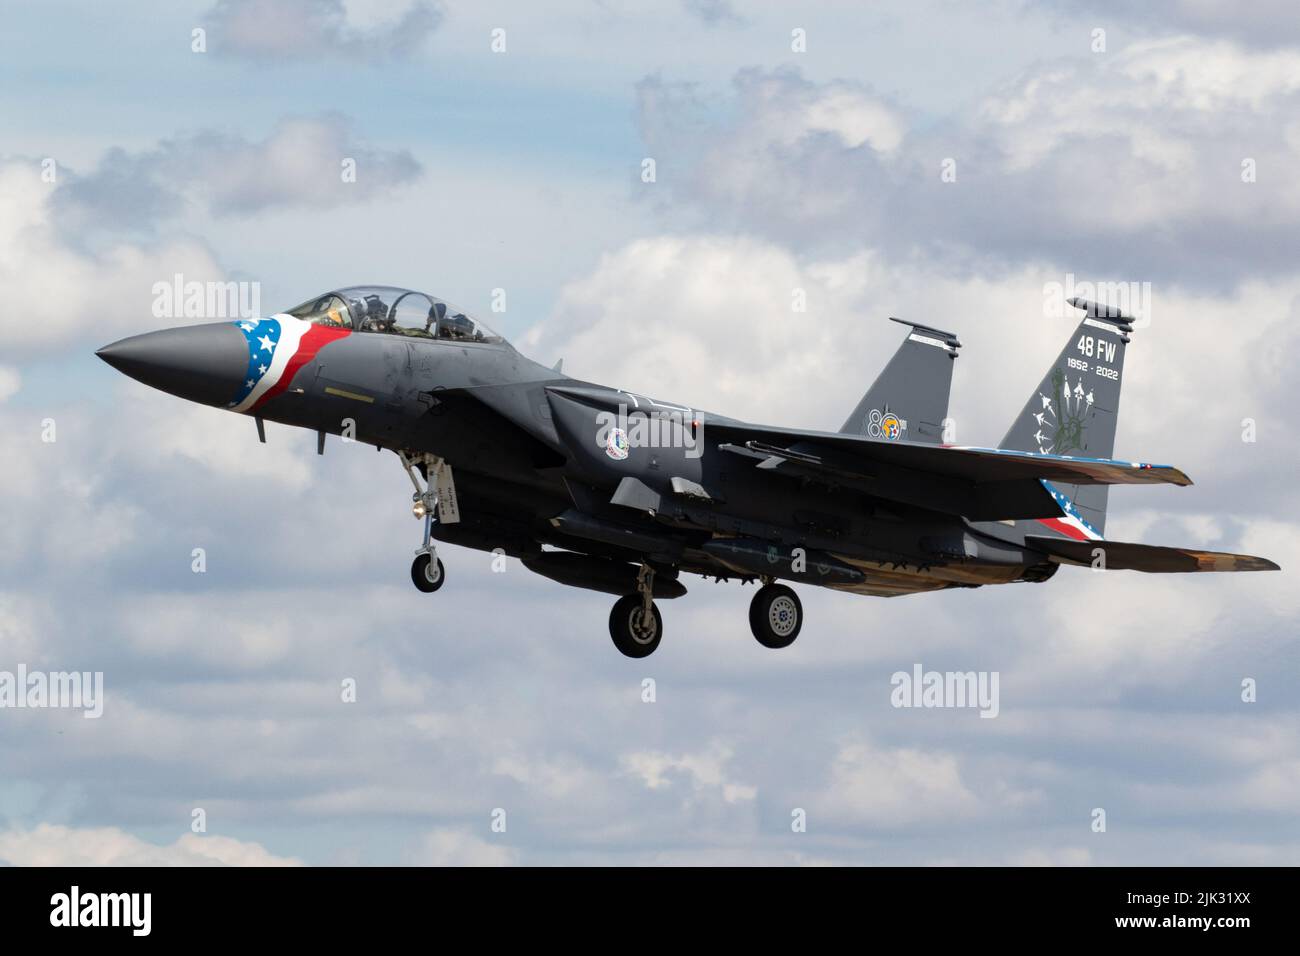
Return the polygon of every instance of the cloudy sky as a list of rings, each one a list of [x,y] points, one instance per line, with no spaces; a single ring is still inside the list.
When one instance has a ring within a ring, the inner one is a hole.
[[[167,5],[60,0],[8,9],[0,47],[0,290],[0,454],[6,466],[0,556],[0,669],[103,671],[106,703],[98,721],[71,710],[0,709],[0,862],[31,863],[1246,863],[1300,863],[1300,612],[1295,360],[1300,336],[1300,27],[1289,2],[1153,1],[1139,15],[1110,0],[891,3],[574,0],[553,4],[411,0],[181,0]],[[1198,484],[1112,491],[1109,537],[1266,554],[1281,574],[1166,577],[1063,569],[1052,582],[884,600],[802,590],[808,621],[793,648],[768,652],[748,632],[749,589],[702,582],[663,608],[667,637],[652,659],[627,661],[609,643],[606,595],[569,590],[477,552],[443,547],[449,583],[434,597],[411,588],[409,486],[393,456],[335,443],[318,459],[313,435],[271,425],[264,447],[247,419],[154,393],[97,362],[98,345],[158,326],[152,286],[175,276],[256,282],[267,313],[338,286],[376,281],[422,288],[482,314],[533,357],[575,375],[766,422],[836,428],[899,341],[892,314],[954,330],[964,341],[951,404],[961,442],[995,444],[1074,326],[1045,307],[1044,286],[1068,281],[1149,283],[1148,314],[1130,349],[1116,455],[1180,465]],[[1000,714],[892,708],[890,675],[914,666],[1000,673]],[[508,291],[505,313],[488,311],[496,288]],[[808,312],[791,313],[793,289],[806,291]]]

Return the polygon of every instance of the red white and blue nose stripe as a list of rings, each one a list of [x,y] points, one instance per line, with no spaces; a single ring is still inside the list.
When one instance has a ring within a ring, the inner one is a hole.
[[[247,320],[237,323],[247,343],[249,359],[245,379],[239,390],[229,404],[231,408],[238,409],[245,402],[270,371],[276,356],[276,349],[282,337],[282,327],[274,317],[252,320]]]
[[[346,329],[314,325],[281,313],[274,317],[244,320],[236,323],[247,343],[248,363],[243,382],[227,407],[238,412],[244,412],[288,389],[299,369],[314,359],[319,349],[330,342],[349,335]]]

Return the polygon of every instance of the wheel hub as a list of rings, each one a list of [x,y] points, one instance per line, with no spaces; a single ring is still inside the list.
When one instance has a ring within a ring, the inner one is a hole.
[[[773,600],[769,608],[768,616],[770,625],[774,633],[782,637],[788,636],[794,629],[798,620],[797,610],[793,601],[788,597],[782,595]]]
[[[647,612],[640,608],[632,608],[629,619],[629,629],[632,639],[637,643],[643,645],[649,644],[654,640],[657,630],[653,612]]]

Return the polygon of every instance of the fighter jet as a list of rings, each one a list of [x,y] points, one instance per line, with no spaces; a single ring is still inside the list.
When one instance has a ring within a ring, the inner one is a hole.
[[[330,433],[393,451],[413,484],[412,514],[423,522],[423,539],[409,570],[418,590],[437,593],[447,576],[435,547],[439,541],[517,558],[528,569],[562,584],[616,594],[608,631],[619,652],[640,659],[656,650],[665,631],[657,601],[683,596],[685,575],[760,584],[748,610],[752,633],[766,648],[786,648],[801,632],[804,610],[789,582],[883,597],[1049,579],[1064,565],[1157,572],[1277,570],[1277,564],[1259,557],[1105,540],[1103,534],[1109,485],[1192,482],[1177,467],[1112,460],[1124,360],[1134,321],[1115,309],[1073,298],[1084,317],[997,449],[951,445],[945,441],[948,396],[959,340],[950,333],[911,322],[904,343],[837,433],[756,424],[570,377],[527,358],[475,317],[423,292],[377,286],[338,289],[270,317],[168,329],[123,339],[96,352],[110,365],[140,382],[180,397],[252,417],[263,442],[267,420],[317,431],[320,454]]]

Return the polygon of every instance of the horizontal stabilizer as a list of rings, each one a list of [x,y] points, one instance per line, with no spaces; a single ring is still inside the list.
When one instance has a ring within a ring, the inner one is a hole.
[[[1111,570],[1132,570],[1154,573],[1223,572],[1280,570],[1273,561],[1254,556],[1112,541],[1079,541],[1032,535],[1025,538],[1026,546],[1046,553],[1062,562],[1090,566],[1096,561],[1095,552],[1101,550],[1105,568]]]

